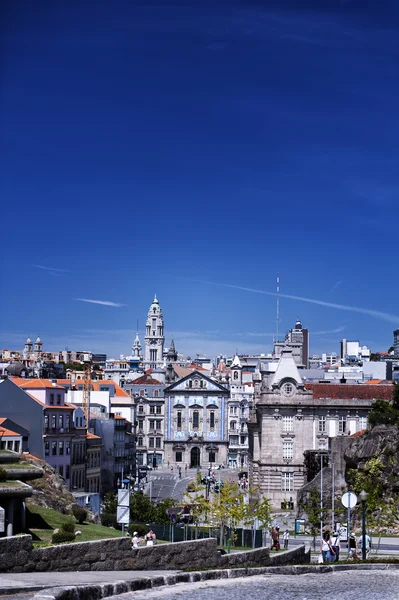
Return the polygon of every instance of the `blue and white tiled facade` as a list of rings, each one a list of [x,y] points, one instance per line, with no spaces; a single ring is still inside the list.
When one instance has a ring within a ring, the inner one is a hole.
[[[227,409],[229,394],[229,389],[203,375],[198,370],[167,387],[164,392],[165,398],[166,435],[164,445],[165,461],[172,465],[208,468],[217,464],[228,464],[228,454]]]

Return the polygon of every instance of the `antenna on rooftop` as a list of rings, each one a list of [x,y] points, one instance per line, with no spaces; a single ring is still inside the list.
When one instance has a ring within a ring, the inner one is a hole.
[[[279,318],[280,310],[280,281],[279,274],[277,274],[276,287],[276,342],[280,341],[279,340],[279,326],[280,316]]]

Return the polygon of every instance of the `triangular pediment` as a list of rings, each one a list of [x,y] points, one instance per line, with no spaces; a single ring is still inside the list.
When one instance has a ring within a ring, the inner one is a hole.
[[[229,390],[225,387],[199,372],[194,370],[192,373],[173,383],[164,389],[164,394],[167,395],[176,391],[195,392],[195,393],[202,392],[221,392],[224,394],[229,394]]]

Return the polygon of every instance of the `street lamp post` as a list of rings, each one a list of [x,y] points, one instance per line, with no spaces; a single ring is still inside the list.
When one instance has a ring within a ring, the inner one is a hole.
[[[366,503],[368,495],[368,493],[364,490],[362,490],[359,495],[362,505],[362,560],[366,560]]]

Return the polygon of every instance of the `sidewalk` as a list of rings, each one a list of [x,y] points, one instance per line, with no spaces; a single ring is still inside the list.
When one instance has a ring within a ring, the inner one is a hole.
[[[177,571],[168,570],[162,571],[84,571],[62,572],[0,573],[0,596],[14,593],[33,592],[50,588],[67,586],[88,585],[94,584],[101,585],[123,581],[152,577],[175,575]]]

